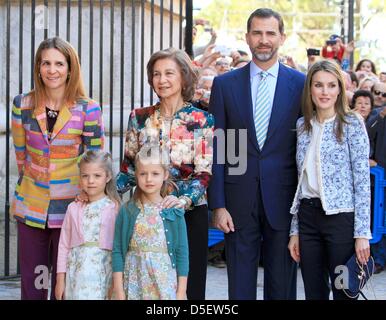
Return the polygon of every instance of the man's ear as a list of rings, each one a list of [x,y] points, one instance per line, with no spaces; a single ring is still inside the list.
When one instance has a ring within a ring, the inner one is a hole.
[[[286,40],[287,36],[284,32],[282,35],[281,33],[281,38],[280,45],[282,46]]]

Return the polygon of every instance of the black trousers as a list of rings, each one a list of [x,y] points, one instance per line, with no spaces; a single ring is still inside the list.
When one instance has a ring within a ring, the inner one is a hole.
[[[329,300],[330,288],[332,289],[334,300],[344,300],[349,299],[342,290],[335,288],[334,282],[339,273],[335,273],[335,268],[339,265],[344,265],[347,261],[355,252],[355,241],[353,237],[354,227],[354,212],[349,212],[330,215],[326,215],[318,198],[302,199],[298,213],[299,225],[300,266],[304,283],[305,297],[308,300]]]
[[[189,254],[189,272],[187,284],[187,300],[204,300],[205,298],[207,267],[208,243],[208,209],[207,205],[202,205],[200,206],[196,206],[193,210],[185,212],[185,218],[188,236]]]

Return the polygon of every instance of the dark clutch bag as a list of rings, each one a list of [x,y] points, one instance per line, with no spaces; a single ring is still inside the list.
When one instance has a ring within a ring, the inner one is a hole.
[[[366,296],[362,292],[362,290],[374,272],[374,261],[371,255],[367,263],[362,265],[357,259],[354,253],[345,265],[347,267],[348,275],[348,288],[343,290],[348,297],[353,298],[357,298],[360,294],[367,300]]]

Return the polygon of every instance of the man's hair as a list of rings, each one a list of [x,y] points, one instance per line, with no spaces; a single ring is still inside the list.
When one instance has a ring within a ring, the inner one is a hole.
[[[282,18],[280,14],[279,13],[268,8],[260,8],[256,10],[249,16],[247,23],[247,32],[251,31],[250,30],[253,18],[260,18],[267,19],[273,17],[278,21],[280,34],[284,34],[284,23]]]

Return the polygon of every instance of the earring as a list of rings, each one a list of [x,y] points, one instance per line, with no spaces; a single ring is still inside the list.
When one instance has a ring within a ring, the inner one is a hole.
[[[41,74],[39,73],[38,72],[38,77],[41,78]]]
[[[71,77],[71,74],[69,73],[67,77],[68,81]]]

